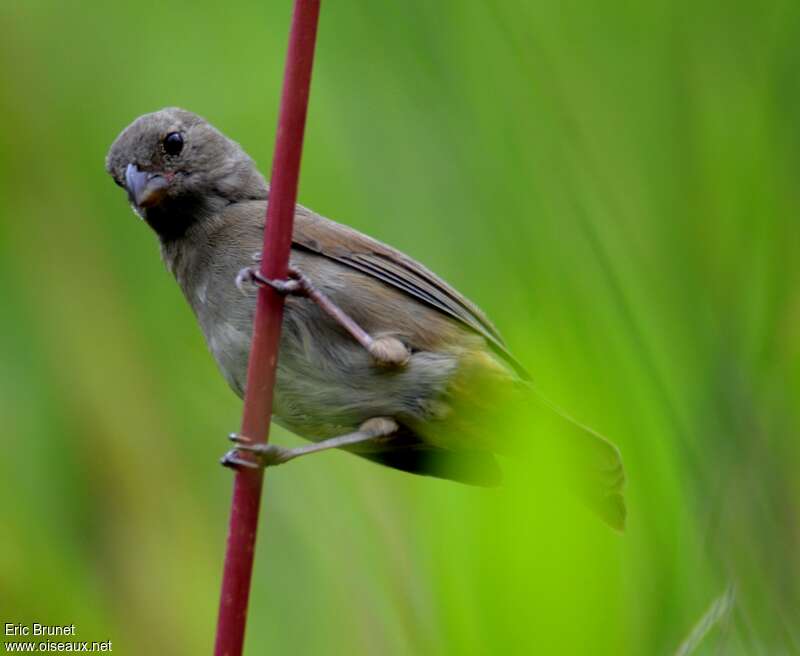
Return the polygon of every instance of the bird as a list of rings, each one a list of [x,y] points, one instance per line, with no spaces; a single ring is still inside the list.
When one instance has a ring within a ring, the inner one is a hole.
[[[618,448],[596,432],[572,420],[533,389],[529,374],[511,353],[498,331],[480,308],[424,266],[399,250],[297,204],[295,209],[289,275],[285,280],[265,280],[254,265],[262,246],[269,186],[246,151],[199,115],[175,106],[136,117],[113,141],[105,161],[106,171],[125,192],[134,211],[157,235],[163,261],[174,276],[198,322],[210,351],[226,381],[239,398],[244,396],[257,288],[266,284],[286,295],[271,419],[311,443],[291,449],[233,434],[234,447],[222,461],[229,466],[274,466],[317,451],[338,448],[394,469],[481,486],[495,486],[503,479],[499,460],[515,449],[510,442],[525,442],[526,436],[504,443],[490,427],[502,425],[511,412],[532,409],[540,426],[552,431],[578,456],[581,494],[608,525],[621,529],[625,525],[624,470]]]

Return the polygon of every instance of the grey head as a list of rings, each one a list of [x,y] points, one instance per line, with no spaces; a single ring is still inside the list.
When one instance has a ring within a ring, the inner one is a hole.
[[[156,232],[164,242],[181,238],[193,225],[216,214],[229,204],[250,199],[258,200],[267,198],[267,186],[252,160],[237,143],[229,139],[200,116],[180,108],[168,108],[139,117],[123,130],[110,147],[106,160],[106,169],[118,185],[124,188],[134,209]]]

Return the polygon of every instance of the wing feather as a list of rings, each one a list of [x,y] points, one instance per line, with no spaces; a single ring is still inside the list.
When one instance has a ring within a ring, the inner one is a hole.
[[[295,220],[293,240],[295,246],[324,256],[371,276],[409,295],[459,322],[484,337],[493,350],[507,362],[523,380],[530,380],[530,376],[521,365],[510,353],[496,328],[479,308],[427,268],[395,249],[348,227],[315,214],[299,205]]]

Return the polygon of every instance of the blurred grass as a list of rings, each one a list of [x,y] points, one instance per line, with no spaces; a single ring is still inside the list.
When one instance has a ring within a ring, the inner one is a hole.
[[[798,393],[800,389],[800,246],[797,228],[800,95],[800,4],[786,0],[760,2],[425,2],[331,4],[323,9],[301,189],[301,202],[406,250],[442,274],[487,310],[548,396],[619,443],[628,467],[629,530],[617,536],[578,510],[548,500],[548,485],[509,462],[508,487],[490,493],[385,471],[343,454],[329,454],[270,473],[253,591],[248,653],[349,654],[670,654],[678,649],[724,589],[736,584],[736,607],[698,645],[695,654],[800,654]],[[202,114],[243,145],[268,171],[290,3],[108,3],[0,2],[0,299],[0,425],[4,428],[0,480],[4,536],[0,543],[0,621],[76,623],[81,639],[113,639],[117,653],[206,653],[212,641],[231,476],[215,465],[241,408],[218,374],[177,287],[159,263],[155,241],[102,171],[105,150],[121,128],[141,113],[176,103]]]

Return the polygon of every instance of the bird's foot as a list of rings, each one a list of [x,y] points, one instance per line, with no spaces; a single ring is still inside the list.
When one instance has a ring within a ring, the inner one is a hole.
[[[298,275],[294,270],[290,270],[289,275],[290,277],[286,279],[270,279],[265,277],[254,267],[245,267],[239,271],[235,279],[235,283],[238,289],[244,294],[248,293],[248,287],[258,287],[266,285],[270,287],[280,294],[285,295],[305,296],[309,293],[303,278]]]
[[[236,277],[237,287],[245,293],[245,285],[268,285],[280,293],[307,297],[314,302],[328,315],[354,337],[370,354],[378,366],[389,368],[397,368],[405,366],[409,361],[411,354],[409,350],[399,339],[389,336],[374,338],[370,335],[351,317],[338,306],[324,293],[313,285],[311,280],[300,271],[290,266],[288,270],[288,280],[270,280],[263,277],[256,267],[243,268]],[[257,262],[261,262],[261,253],[257,252],[251,258]]]
[[[243,467],[253,469],[259,469],[282,464],[297,456],[292,450],[272,444],[255,443],[250,439],[233,432],[228,438],[237,445],[222,457],[221,464],[226,467],[237,468]],[[252,454],[253,458],[242,457],[242,452]]]
[[[367,450],[381,446],[394,435],[399,428],[397,422],[389,417],[374,417],[363,422],[357,431],[290,449],[271,444],[258,443],[235,432],[228,437],[237,445],[222,457],[221,464],[236,469],[240,468],[259,469],[281,464],[298,457],[312,453],[343,447],[365,448]]]

